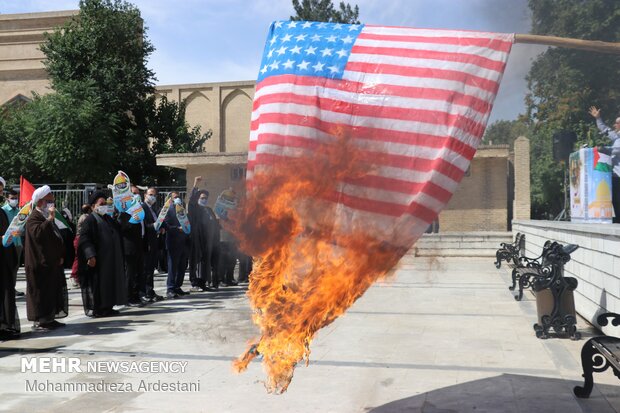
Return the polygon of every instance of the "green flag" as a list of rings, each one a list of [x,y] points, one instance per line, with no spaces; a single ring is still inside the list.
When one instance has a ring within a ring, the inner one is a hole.
[[[69,224],[66,220],[60,213],[57,209],[55,212],[55,223],[59,229],[64,229],[66,228],[71,229],[71,228]]]

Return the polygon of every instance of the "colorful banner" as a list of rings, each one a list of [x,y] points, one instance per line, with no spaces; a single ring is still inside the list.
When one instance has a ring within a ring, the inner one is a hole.
[[[571,154],[569,158],[571,217],[571,222],[588,222],[611,223],[613,217],[611,171],[611,161],[609,156],[599,152],[596,148],[584,148]]]
[[[22,207],[17,215],[13,219],[2,238],[2,243],[4,247],[8,247],[13,244],[14,239],[23,235],[24,228],[28,217],[32,210],[31,205],[33,205],[29,202]]]
[[[237,208],[237,196],[234,190],[229,188],[229,189],[223,191],[218,197],[215,203],[214,211],[219,218],[226,220],[228,219],[228,211]]]

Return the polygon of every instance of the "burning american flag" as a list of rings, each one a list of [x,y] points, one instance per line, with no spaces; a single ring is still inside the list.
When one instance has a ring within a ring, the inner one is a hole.
[[[234,219],[234,230],[240,240],[242,249],[256,258],[248,294],[255,313],[254,320],[263,333],[235,363],[236,370],[242,370],[260,353],[269,378],[266,384],[269,391],[285,392],[297,362],[309,359],[311,341],[316,331],[338,317],[377,280],[387,275],[448,202],[467,169],[485,129],[513,41],[513,34],[506,34],[308,22],[278,21],[271,25],[259,73],[253,107],[248,162],[248,193]]]

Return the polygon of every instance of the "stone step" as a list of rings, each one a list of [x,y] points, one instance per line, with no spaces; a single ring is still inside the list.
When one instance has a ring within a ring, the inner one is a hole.
[[[497,249],[488,249],[484,248],[478,249],[466,249],[464,248],[452,249],[446,248],[448,249],[419,249],[416,251],[414,251],[414,256],[424,256],[431,257],[429,256],[454,257],[493,257],[494,259]]]
[[[425,234],[421,237],[411,250],[408,255],[430,257],[434,256],[455,257],[494,257],[497,250],[502,242],[512,242],[512,233],[508,232],[455,232],[451,233]]]

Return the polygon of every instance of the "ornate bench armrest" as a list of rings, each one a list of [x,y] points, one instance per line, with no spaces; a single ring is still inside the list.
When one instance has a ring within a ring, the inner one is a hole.
[[[601,326],[607,326],[609,321],[608,318],[611,318],[611,324],[614,326],[620,326],[620,314],[612,313],[601,313],[597,318],[597,323]]]
[[[519,259],[520,264],[525,267],[541,267],[541,256],[534,258],[524,256],[520,256]]]

